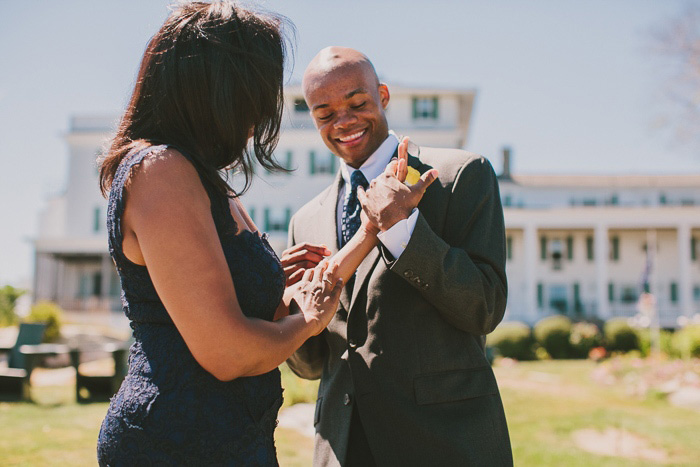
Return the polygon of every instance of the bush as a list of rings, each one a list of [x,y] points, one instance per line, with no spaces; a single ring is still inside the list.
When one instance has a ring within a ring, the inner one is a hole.
[[[572,324],[569,341],[571,350],[571,356],[575,358],[587,358],[590,352],[593,348],[598,347],[602,344],[602,336],[598,326],[592,323],[582,322]]]
[[[60,336],[60,329],[63,319],[63,313],[60,307],[53,302],[43,301],[32,306],[29,314],[24,321],[31,322],[41,322],[46,323],[47,327],[44,334],[44,342],[55,342]]]
[[[626,319],[622,318],[616,318],[607,321],[604,326],[604,333],[607,351],[618,351],[627,352],[633,350],[639,350],[639,340],[637,334],[633,328],[628,324]]]
[[[676,332],[674,336],[673,342],[675,350],[679,353],[682,358],[687,358],[700,357],[700,324],[692,324],[694,325],[689,325]]]
[[[660,351],[667,356],[675,358],[680,356],[679,352],[673,347],[673,332],[666,330],[660,330],[660,341],[659,343]],[[642,356],[647,358],[651,353],[651,331],[647,328],[637,328],[635,331],[637,335],[639,349]]]
[[[559,315],[554,315],[541,320],[534,326],[534,335],[538,344],[543,347],[552,358],[557,359],[568,358],[571,354],[571,350],[570,339],[572,324],[571,320],[567,317]]]
[[[23,295],[26,291],[15,288],[9,285],[0,288],[0,327],[9,326],[16,324],[18,320],[14,310],[17,299]]]
[[[495,348],[499,356],[521,360],[532,360],[535,358],[534,349],[534,341],[529,326],[521,322],[508,322],[500,325],[490,334],[487,337],[487,346]]]

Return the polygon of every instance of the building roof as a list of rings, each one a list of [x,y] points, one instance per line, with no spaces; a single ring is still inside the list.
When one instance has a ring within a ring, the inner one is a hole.
[[[523,186],[542,187],[592,187],[625,188],[684,187],[700,189],[700,174],[693,174],[689,175],[683,174],[647,175],[594,175],[520,174],[511,174],[511,180],[515,183]]]

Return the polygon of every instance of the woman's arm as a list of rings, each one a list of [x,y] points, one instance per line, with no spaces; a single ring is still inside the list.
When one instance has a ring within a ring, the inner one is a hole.
[[[132,172],[127,194],[127,204],[122,221],[125,254],[135,262],[146,266],[160,298],[191,352],[200,365],[221,381],[264,373],[277,367],[307,339],[321,331],[335,312],[341,287],[336,283],[332,269],[305,276],[304,285],[310,290],[323,284],[323,278],[335,284],[314,293],[324,300],[306,301],[307,307],[300,313],[272,322],[246,317],[241,310],[227,263],[211,215],[209,199],[193,166],[177,151],[169,150],[157,156],[148,157]]]

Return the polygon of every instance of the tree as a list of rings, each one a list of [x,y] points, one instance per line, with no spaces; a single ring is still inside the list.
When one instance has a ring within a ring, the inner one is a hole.
[[[17,323],[18,319],[14,311],[15,305],[19,297],[21,297],[26,291],[7,285],[0,289],[0,326],[9,326]]]
[[[700,148],[700,4],[693,3],[687,5],[680,16],[661,22],[659,28],[652,33],[652,50],[662,58],[664,65],[662,70],[667,82],[664,92],[667,98],[668,107],[661,119],[660,126],[671,132],[671,136],[676,143],[693,149]]]

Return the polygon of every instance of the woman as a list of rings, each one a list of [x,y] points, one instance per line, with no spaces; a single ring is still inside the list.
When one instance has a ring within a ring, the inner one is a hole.
[[[101,465],[170,464],[276,465],[273,432],[282,394],[278,366],[307,339],[323,330],[335,313],[342,284],[377,243],[376,231],[368,222],[333,260],[333,267],[326,262],[306,272],[301,282],[284,292],[285,279],[281,264],[219,172],[233,167],[245,174],[247,187],[254,161],[269,169],[279,168],[271,155],[278,139],[282,108],[284,41],[279,18],[246,10],[227,2],[195,2],[179,6],[151,40],[144,55],[133,94],[109,152],[99,165],[102,194],[109,192],[108,223],[110,251],[122,281],[124,310],[131,322],[135,342],[131,349],[129,372],[110,406],[98,439],[98,458]],[[292,300],[299,312],[289,315],[287,306]]]

